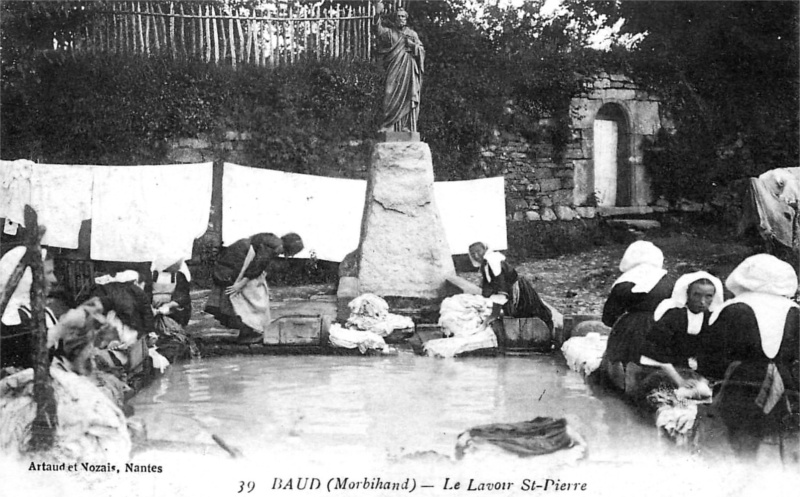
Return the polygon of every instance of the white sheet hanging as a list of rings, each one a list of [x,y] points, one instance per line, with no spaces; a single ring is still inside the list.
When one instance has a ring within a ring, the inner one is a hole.
[[[504,178],[500,177],[460,181],[434,182],[436,201],[447,237],[451,252],[455,254],[466,254],[470,244],[479,241],[486,242],[493,251],[507,250],[507,243]]]
[[[82,220],[91,219],[91,210],[93,186],[93,169],[97,166],[48,164],[34,164],[32,168],[31,181],[31,204],[37,212],[40,225],[45,226],[46,231],[41,243],[45,245],[70,249],[77,249],[79,244],[79,232]]]
[[[223,244],[228,245],[259,232],[271,232],[279,236],[289,232],[296,232],[303,238],[305,248],[297,257],[307,257],[312,250],[320,260],[339,261],[358,247],[367,181],[323,177],[247,167],[225,162],[223,177]],[[506,236],[504,182],[500,177],[478,180],[434,183],[434,189],[443,225],[452,251],[457,254],[467,253],[469,244],[480,239],[497,251],[507,248]]]
[[[242,238],[261,232],[271,232],[278,236],[294,231],[302,237],[305,248],[297,257],[307,257],[312,250],[318,259],[338,261],[357,248],[360,235],[360,221],[363,213],[366,181],[339,179],[253,168],[225,163],[223,177],[223,244],[227,246]]]
[[[33,162],[29,160],[20,159],[15,161],[0,161],[0,216],[13,222],[24,226],[24,208],[26,204],[30,204],[31,198],[31,183],[30,179]]]
[[[92,205],[91,259],[136,262],[155,260],[191,259],[193,242],[206,231],[208,225],[212,183],[212,163],[151,166],[107,166],[94,168],[94,189]]]

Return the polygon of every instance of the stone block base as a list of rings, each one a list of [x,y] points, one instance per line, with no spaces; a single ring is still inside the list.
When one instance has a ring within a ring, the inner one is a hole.
[[[418,132],[387,131],[378,131],[378,142],[420,142],[420,136]]]

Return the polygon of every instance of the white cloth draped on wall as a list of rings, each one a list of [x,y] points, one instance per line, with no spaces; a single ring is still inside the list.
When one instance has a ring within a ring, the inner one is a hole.
[[[207,163],[151,166],[108,166],[95,168],[92,210],[91,259],[104,260],[131,262],[190,259],[194,240],[203,235],[208,225],[212,186],[212,162]]]
[[[302,237],[306,248],[297,256],[306,258],[312,250],[322,260],[339,261],[358,247],[367,181],[323,177],[252,168],[225,162],[223,177],[223,245],[228,245],[259,232],[270,232],[280,236],[288,232],[296,232]],[[495,250],[507,249],[505,217],[505,198],[503,177],[478,180],[434,183],[434,189],[441,218],[453,254],[467,253],[469,244],[479,239],[486,241]]]

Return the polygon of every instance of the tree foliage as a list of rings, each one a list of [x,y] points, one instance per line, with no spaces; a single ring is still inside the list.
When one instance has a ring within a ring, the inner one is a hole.
[[[645,156],[658,194],[703,197],[714,183],[754,174],[770,168],[798,163],[798,4],[794,2],[606,2],[571,0],[564,15],[544,18],[539,12],[540,2],[527,2],[515,10],[487,1],[477,17],[469,0],[415,1],[408,4],[411,27],[419,33],[427,52],[420,121],[423,139],[431,145],[438,180],[479,177],[480,150],[503,131],[554,143],[557,151],[569,138],[569,99],[580,90],[583,79],[599,72],[625,72],[661,98],[663,107],[675,122],[675,133],[662,133]],[[220,133],[225,130],[252,131],[268,136],[247,151],[262,166],[324,175],[326,167],[336,167],[341,142],[360,142],[373,136],[382,93],[381,70],[376,62],[320,61],[275,70],[247,66],[236,71],[199,62],[112,55],[79,55],[53,50],[53,43],[67,45],[72,33],[91,19],[91,2],[2,2],[2,119],[0,123],[4,158],[27,157],[46,161],[131,163],[163,159],[164,142],[171,138]],[[621,35],[647,34],[634,48],[619,45],[605,52],[587,48],[597,28],[612,25],[625,18]],[[228,4],[246,8],[264,1],[226,0]]]
[[[757,174],[772,168],[794,166],[798,163],[798,122],[800,87],[798,83],[800,54],[798,50],[799,3],[774,1],[767,2],[703,2],[588,2],[591,6],[603,9],[609,16],[607,22],[612,23],[621,18],[625,19],[621,34],[647,33],[637,47],[623,53],[627,71],[651,91],[662,98],[662,106],[671,115],[676,127],[674,134],[662,133],[648,152],[647,161],[658,192],[672,198],[683,196],[702,197],[712,190],[714,184]]]
[[[325,174],[325,167],[335,167],[339,144],[371,138],[377,129],[376,117],[382,96],[381,69],[377,63],[323,61],[303,63],[271,70],[257,67],[243,67],[236,71],[199,62],[127,56],[56,53],[29,49],[18,78],[9,77],[2,98],[4,155],[62,162],[112,162],[159,161],[166,139],[204,134],[215,135],[229,129],[252,131],[267,137],[247,150],[258,165],[300,172]],[[479,23],[469,19],[464,0],[410,2],[411,25],[420,34],[427,52],[420,122],[423,138],[432,148],[437,179],[465,179],[484,174],[478,167],[481,146],[493,140],[498,131],[508,131],[564,145],[569,135],[566,116],[570,97],[579,87],[582,74],[599,66],[599,59],[562,25],[538,16],[538,3],[528,3],[520,10],[489,7]],[[38,9],[17,11],[20,28],[13,39],[4,39],[2,44],[33,45],[23,27],[32,19],[53,14]],[[541,118],[557,116],[556,126],[540,126]]]

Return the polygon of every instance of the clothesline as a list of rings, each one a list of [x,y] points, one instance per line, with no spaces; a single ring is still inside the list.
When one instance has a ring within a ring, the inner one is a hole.
[[[7,219],[6,232],[13,231],[13,222],[23,224],[22,209],[28,203],[40,213],[41,224],[48,227],[43,245],[77,250],[80,225],[86,219],[92,222],[90,253],[91,259],[130,262],[161,261],[166,265],[180,258],[190,259],[193,242],[207,231],[211,207],[212,163],[170,165],[114,166],[41,164],[21,160],[0,162],[0,217]],[[303,236],[306,248],[298,257],[313,255],[321,260],[339,261],[357,247],[367,181],[322,177],[255,168],[225,163],[223,171],[222,239],[225,245],[261,231],[277,233],[296,232]],[[468,181],[438,182],[434,185],[437,202],[452,254],[464,254],[471,242],[481,239],[498,251],[506,248],[504,180],[498,177]]]

